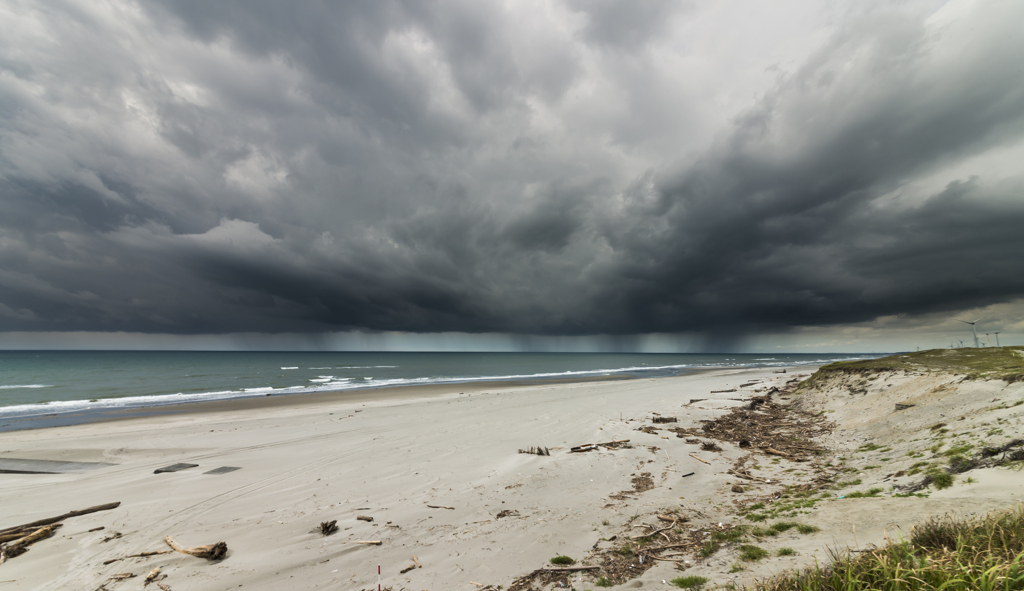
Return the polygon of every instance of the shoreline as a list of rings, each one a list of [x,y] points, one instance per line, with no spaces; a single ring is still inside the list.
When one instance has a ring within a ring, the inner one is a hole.
[[[712,370],[696,369],[691,371],[684,371],[672,376],[638,377],[624,375],[584,376],[577,378],[549,378],[455,382],[415,385],[380,386],[360,388],[245,396],[223,399],[191,401],[117,409],[106,409],[47,414],[23,418],[0,419],[0,433],[100,423],[143,417],[197,413],[213,413],[276,408],[333,402],[363,403],[377,401],[425,398],[450,394],[452,390],[475,393],[507,387],[526,387],[551,384],[565,384],[642,379],[657,379],[679,377]]]

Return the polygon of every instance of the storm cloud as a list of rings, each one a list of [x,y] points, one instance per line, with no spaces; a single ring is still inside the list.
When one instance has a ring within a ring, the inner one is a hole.
[[[99,3],[66,1],[0,3],[0,331],[117,331],[172,334],[317,333],[348,330],[578,336],[665,333],[753,334],[959,312],[1024,299],[1024,12],[1020,2],[909,2],[887,7],[666,2],[430,2],[219,2]]]

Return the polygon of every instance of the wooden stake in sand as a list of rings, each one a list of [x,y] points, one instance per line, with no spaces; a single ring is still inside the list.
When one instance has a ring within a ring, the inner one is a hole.
[[[174,551],[214,561],[220,560],[224,558],[228,549],[225,542],[218,542],[213,544],[188,548],[180,546],[171,536],[166,536],[165,541]]]

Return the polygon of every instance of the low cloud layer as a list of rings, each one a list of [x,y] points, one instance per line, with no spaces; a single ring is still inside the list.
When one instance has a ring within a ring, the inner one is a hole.
[[[642,10],[619,0],[514,3],[390,1],[284,4],[240,2],[93,3],[71,1],[0,4],[0,332],[111,331],[176,334],[315,333],[356,330],[570,336],[663,333],[713,333],[712,347],[745,335],[870,322],[881,317],[925,318],[1024,298],[1024,84],[1024,5],[1014,2],[905,3],[895,8],[735,5],[652,1]]]

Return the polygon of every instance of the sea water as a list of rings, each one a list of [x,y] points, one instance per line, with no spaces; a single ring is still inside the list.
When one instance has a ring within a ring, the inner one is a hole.
[[[21,428],[13,424],[37,417],[154,407],[192,402],[302,393],[482,381],[511,381],[612,376],[629,378],[669,376],[705,368],[737,368],[815,365],[837,360],[878,357],[842,354],[659,354],[573,353],[273,352],[70,351],[0,351],[0,430]]]

